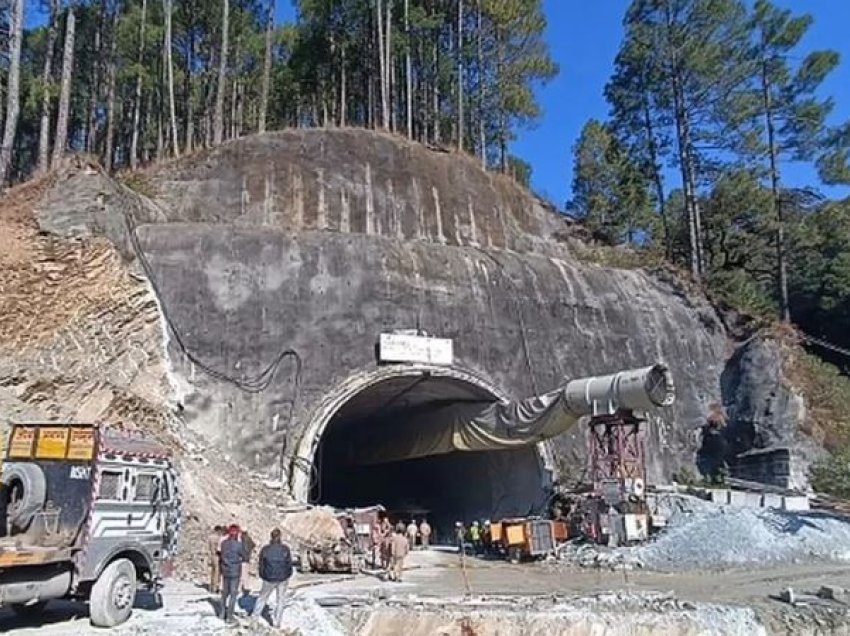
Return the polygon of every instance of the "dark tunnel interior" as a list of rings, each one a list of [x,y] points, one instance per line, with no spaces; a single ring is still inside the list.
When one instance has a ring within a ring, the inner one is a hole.
[[[426,517],[434,528],[436,540],[450,541],[454,521],[492,520],[540,513],[545,507],[551,482],[535,447],[481,452],[458,452],[368,465],[358,464],[356,448],[371,434],[385,429],[395,435],[415,435],[415,426],[421,426],[422,416],[447,404],[463,402],[492,402],[495,398],[480,387],[457,379],[424,375],[416,377],[397,377],[369,386],[346,402],[332,418],[320,440],[315,457],[316,472],[311,493],[311,501],[341,508],[383,505],[393,522]],[[410,422],[414,414],[419,424]]]

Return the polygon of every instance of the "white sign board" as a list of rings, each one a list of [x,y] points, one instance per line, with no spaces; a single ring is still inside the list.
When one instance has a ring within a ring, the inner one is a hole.
[[[380,334],[379,347],[379,359],[383,362],[403,362],[424,363],[438,365],[451,365],[453,361],[453,343],[451,339],[436,338],[425,336],[398,334],[385,334]]]

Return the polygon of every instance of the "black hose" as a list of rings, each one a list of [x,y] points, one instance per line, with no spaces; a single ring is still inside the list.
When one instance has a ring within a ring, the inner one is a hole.
[[[292,358],[295,363],[295,396],[287,402],[291,403],[290,420],[300,393],[302,363],[300,355],[292,348],[283,348],[267,367],[254,377],[248,379],[235,377],[214,368],[201,360],[193,353],[189,349],[171,317],[163,296],[155,278],[153,270],[139,242],[135,224],[130,214],[125,212],[124,216],[132,249],[152,287],[155,294],[159,301],[162,313],[169,330],[178,346],[187,359],[211,377],[217,380],[231,384],[248,393],[259,393],[265,391],[270,385],[282,361],[287,358]]]

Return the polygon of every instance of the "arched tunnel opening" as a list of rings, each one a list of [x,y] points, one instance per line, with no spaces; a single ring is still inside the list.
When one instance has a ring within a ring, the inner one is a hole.
[[[460,451],[432,454],[419,443],[427,443],[427,427],[436,427],[456,408],[467,409],[491,404],[498,399],[488,390],[471,382],[451,377],[433,376],[426,373],[417,377],[403,376],[389,378],[367,386],[344,403],[330,419],[321,437],[314,457],[315,475],[311,489],[311,501],[340,508],[362,507],[379,504],[385,507],[392,522],[427,518],[434,529],[436,541],[451,542],[453,523],[539,514],[545,509],[551,488],[551,477],[545,469],[536,446],[490,451]],[[388,445],[395,453],[383,448],[376,458],[374,448]]]

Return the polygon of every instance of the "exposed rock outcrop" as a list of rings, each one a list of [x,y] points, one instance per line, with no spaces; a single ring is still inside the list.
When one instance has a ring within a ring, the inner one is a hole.
[[[106,235],[132,263],[137,280],[124,269],[112,267],[125,280],[92,306],[86,329],[108,329],[116,344],[106,346],[95,332],[68,330],[80,316],[64,315],[47,340],[28,353],[11,344],[0,362],[0,388],[16,386],[15,377],[38,384],[30,359],[49,365],[57,350],[68,389],[112,406],[91,411],[109,417],[124,393],[135,391],[140,378],[166,389],[140,391],[166,410],[177,409],[188,426],[249,468],[277,475],[290,473],[289,463],[325,407],[351,378],[377,370],[374,347],[380,333],[397,329],[417,329],[454,340],[456,367],[497,387],[502,395],[521,397],[555,388],[563,379],[639,366],[661,359],[671,365],[680,392],[676,407],[658,416],[648,429],[647,462],[650,479],[658,480],[693,462],[699,429],[710,402],[734,401],[737,427],[769,417],[761,404],[773,394],[752,377],[760,362],[735,362],[740,369],[720,380],[734,347],[711,304],[676,283],[642,271],[610,269],[580,261],[561,238],[566,222],[507,179],[481,171],[470,158],[434,153],[416,144],[365,131],[292,131],[242,139],[133,175],[133,191],[91,167],[79,165],[48,185],[33,204],[41,232],[70,240],[94,262],[115,257],[108,249],[98,257],[99,235]],[[577,429],[556,442],[555,464],[566,474],[580,473],[585,441]],[[794,429],[793,413],[783,408],[775,426],[785,432]],[[146,356],[137,373],[123,378],[134,364],[134,342]],[[164,359],[161,317],[171,330]],[[269,383],[260,390],[244,380],[258,376]],[[79,343],[82,361],[63,353]],[[129,240],[128,226],[136,227],[137,242]],[[20,294],[39,296],[36,285]],[[85,300],[95,287],[79,291]],[[757,351],[738,355],[748,361]]]

